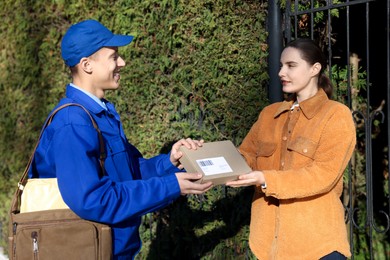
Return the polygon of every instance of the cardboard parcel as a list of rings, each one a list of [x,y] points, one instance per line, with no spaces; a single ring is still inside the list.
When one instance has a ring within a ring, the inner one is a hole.
[[[212,181],[214,185],[220,185],[232,180],[236,180],[238,176],[252,171],[241,154],[230,140],[226,140],[224,141],[220,141],[205,143],[201,147],[196,150],[191,150],[182,145],[180,149],[183,153],[183,157],[179,160],[187,172],[192,173],[202,173],[203,177],[196,182],[206,183],[204,182]]]

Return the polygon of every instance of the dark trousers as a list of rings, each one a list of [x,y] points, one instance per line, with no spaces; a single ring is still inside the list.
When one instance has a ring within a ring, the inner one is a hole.
[[[347,258],[343,255],[336,251],[333,252],[321,258],[320,260],[346,260]]]

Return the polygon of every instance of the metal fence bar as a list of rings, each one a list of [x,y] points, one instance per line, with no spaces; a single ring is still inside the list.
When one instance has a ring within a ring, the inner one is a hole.
[[[305,10],[300,10],[299,12],[297,7],[297,10],[294,12],[289,13],[292,15],[296,15],[296,16],[304,14],[313,13],[322,11],[326,11],[330,9],[336,9],[349,6],[361,4],[370,2],[379,1],[377,0],[359,0],[349,1],[349,0],[345,3],[335,4],[329,4],[323,7],[314,8]],[[301,0],[294,0],[297,1],[303,1]],[[289,0],[287,1],[292,1],[290,0]],[[304,1],[306,0],[302,0]]]
[[[386,57],[387,77],[387,139],[389,143],[390,141],[390,89],[390,0],[387,0],[386,11],[387,16],[386,23],[386,32],[387,36],[386,41],[387,53]],[[388,201],[387,199],[388,207],[388,212],[390,212],[390,196],[388,196]],[[386,232],[389,228],[389,217],[387,214],[387,228]],[[387,160],[389,160],[390,156],[390,149],[388,149]],[[388,163],[387,167],[387,171],[390,172],[390,163]],[[390,190],[390,180],[387,184],[388,190]]]

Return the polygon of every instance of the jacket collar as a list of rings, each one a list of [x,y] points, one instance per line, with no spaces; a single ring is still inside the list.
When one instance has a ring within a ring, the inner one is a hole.
[[[72,102],[79,103],[95,114],[98,114],[104,111],[104,108],[101,106],[95,101],[90,97],[81,91],[73,87],[72,87],[68,84],[66,88],[66,97],[72,100],[70,101]],[[108,101],[104,100],[106,104],[107,106]]]
[[[322,88],[319,88],[318,92],[312,97],[300,103],[299,102],[299,106],[306,118],[310,119],[314,117],[322,107],[329,100],[325,92]],[[289,111],[294,101],[283,101],[277,110],[274,116],[275,118],[279,116],[281,114],[287,111]]]

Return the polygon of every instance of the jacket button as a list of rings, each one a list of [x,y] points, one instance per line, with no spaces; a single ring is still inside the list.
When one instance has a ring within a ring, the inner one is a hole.
[[[306,149],[307,148],[303,149],[303,153],[307,153],[309,151]]]
[[[282,140],[286,141],[287,139],[287,137],[285,136],[283,136]]]

